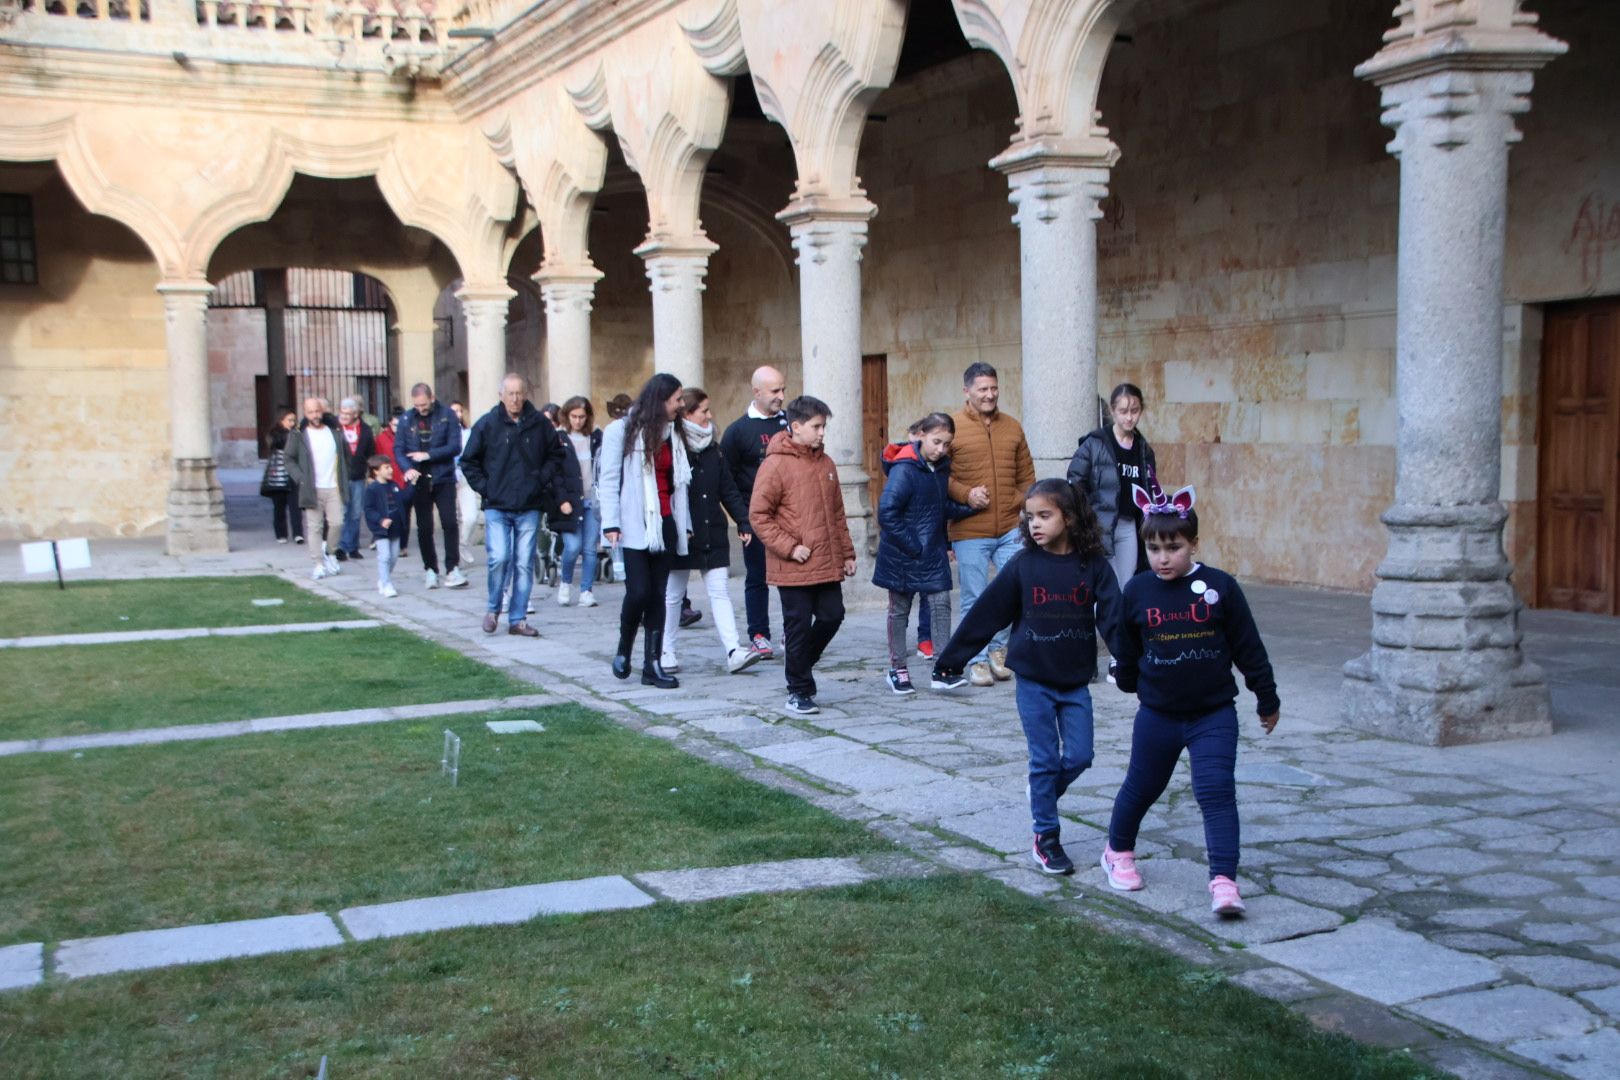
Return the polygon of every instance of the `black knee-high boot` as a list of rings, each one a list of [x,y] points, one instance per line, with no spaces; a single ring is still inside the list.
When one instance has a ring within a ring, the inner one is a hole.
[[[644,635],[644,663],[641,680],[642,684],[654,686],[663,689],[674,689],[679,687],[679,680],[666,673],[661,665],[661,657],[663,630],[655,631],[648,630]]]
[[[630,656],[637,628],[635,624],[622,619],[617,651],[611,662],[612,673],[615,677],[622,680],[628,678],[631,672]]]

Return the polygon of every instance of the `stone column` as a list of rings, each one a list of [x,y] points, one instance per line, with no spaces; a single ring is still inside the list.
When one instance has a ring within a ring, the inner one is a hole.
[[[1079,437],[1095,426],[1097,390],[1097,241],[1095,224],[1117,150],[1106,143],[1091,155],[1062,152],[1040,142],[1018,143],[990,163],[1007,175],[1021,243],[1021,421],[1028,437],[1038,477],[1063,477]]]
[[[704,377],[703,297],[709,257],[718,247],[700,237],[682,243],[648,242],[635,250],[645,261],[653,302],[655,369],[675,375],[685,385],[702,386]]]
[[[402,317],[394,326],[397,340],[398,373],[399,385],[393,389],[397,400],[391,404],[400,404],[409,407],[411,387],[419,383],[424,383],[431,387],[435,384],[435,330],[430,316],[425,327]]]
[[[547,399],[559,403],[574,395],[592,396],[591,316],[595,284],[603,275],[593,269],[588,272],[568,274],[543,270],[534,276],[541,289],[546,311],[546,343]]]
[[[206,281],[166,281],[157,286],[165,304],[172,470],[168,507],[167,551],[170,555],[211,554],[228,552],[223,493],[217,476],[213,447],[206,336],[207,305],[213,287]]]
[[[832,411],[825,448],[837,468],[852,537],[863,569],[870,569],[869,541],[875,537],[863,453],[861,333],[861,263],[870,221],[877,208],[867,199],[799,199],[777,216],[789,226],[800,272],[802,372],[803,392],[826,402]],[[857,581],[868,577],[858,570]]]
[[[1383,515],[1390,541],[1373,596],[1372,649],[1345,667],[1344,715],[1347,723],[1386,736],[1437,746],[1551,733],[1548,693],[1541,671],[1522,656],[1517,601],[1502,540],[1506,512],[1500,500],[1504,258],[1508,145],[1519,138],[1512,116],[1527,110],[1532,69],[1556,53],[1537,52],[1510,63],[1510,50],[1494,40],[1489,65],[1514,70],[1480,70],[1483,58],[1442,42],[1426,50],[1420,40],[1395,58],[1382,54],[1357,71],[1383,87],[1384,122],[1396,132],[1390,149],[1401,161],[1397,275],[1397,393],[1399,416],[1395,504]]]
[[[455,294],[462,307],[467,337],[468,389],[469,400],[466,404],[471,415],[480,416],[498,403],[500,384],[507,370],[506,335],[508,306],[515,293],[510,287],[503,285],[494,287],[464,287]]]

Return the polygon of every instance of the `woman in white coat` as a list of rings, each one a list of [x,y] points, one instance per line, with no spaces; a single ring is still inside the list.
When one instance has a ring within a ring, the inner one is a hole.
[[[644,385],[627,415],[604,429],[598,488],[603,536],[610,543],[618,543],[623,551],[625,588],[618,645],[612,663],[613,674],[622,680],[630,675],[630,657],[638,627],[645,626],[643,684],[670,690],[679,686],[678,680],[663,670],[660,662],[665,621],[664,594],[676,556],[686,554],[691,527],[687,491],[691,473],[683,439],[672,438],[673,424],[681,409],[682,385],[675,376],[659,372]]]

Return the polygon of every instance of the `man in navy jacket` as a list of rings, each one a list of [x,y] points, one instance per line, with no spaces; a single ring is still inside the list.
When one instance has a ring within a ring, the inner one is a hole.
[[[417,383],[411,390],[413,409],[402,416],[397,429],[394,453],[396,466],[406,485],[406,500],[416,513],[419,549],[424,564],[424,586],[430,589],[438,587],[439,563],[433,535],[432,508],[437,507],[445,543],[445,585],[452,588],[466,587],[469,583],[459,567],[460,557],[456,502],[455,459],[461,451],[460,425],[450,409],[435,401],[433,389],[425,383]]]

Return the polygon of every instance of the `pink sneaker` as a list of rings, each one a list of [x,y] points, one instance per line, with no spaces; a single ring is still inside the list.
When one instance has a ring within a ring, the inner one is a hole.
[[[1212,900],[1211,905],[1212,912],[1223,917],[1232,917],[1241,916],[1246,910],[1237,885],[1232,879],[1224,876],[1217,876],[1210,880],[1209,885]]]
[[[1115,852],[1106,844],[1099,863],[1105,872],[1109,884],[1113,889],[1121,891],[1140,891],[1144,885],[1142,877],[1135,867],[1134,852]]]

